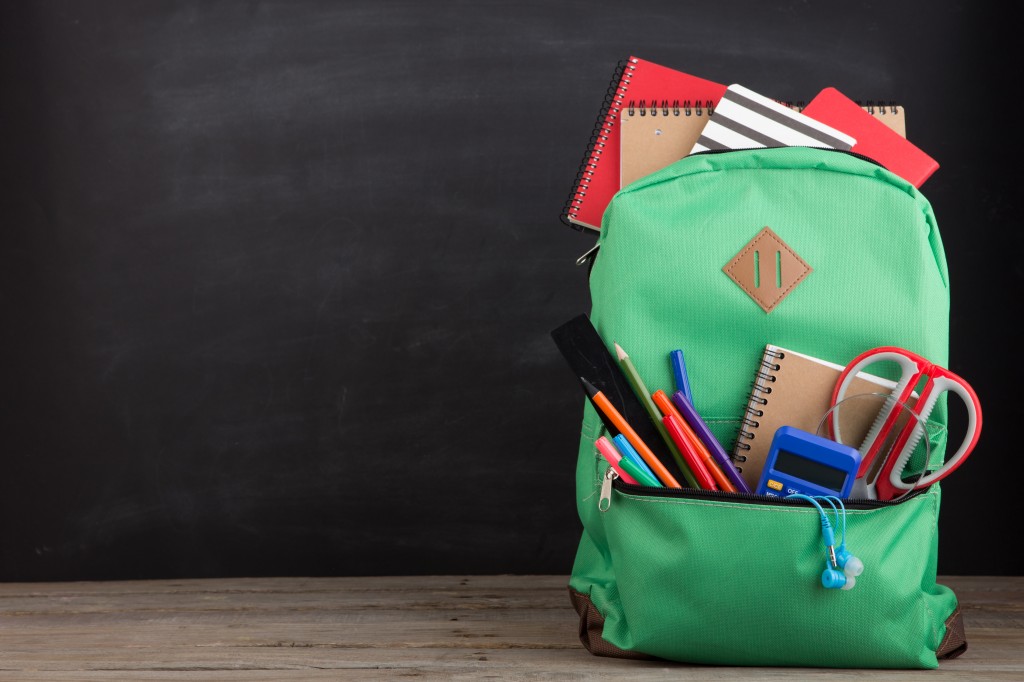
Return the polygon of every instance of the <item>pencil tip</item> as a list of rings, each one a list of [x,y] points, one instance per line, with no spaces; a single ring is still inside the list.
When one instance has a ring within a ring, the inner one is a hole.
[[[579,377],[580,380],[588,396],[592,397],[599,392],[597,388],[591,383],[583,377]]]
[[[619,360],[622,360],[628,357],[625,351],[616,343],[614,344]]]

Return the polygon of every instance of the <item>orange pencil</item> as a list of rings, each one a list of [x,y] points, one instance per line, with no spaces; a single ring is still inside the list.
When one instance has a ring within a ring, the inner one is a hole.
[[[677,488],[682,487],[628,423],[604,394],[584,378],[580,377],[582,383],[590,400],[627,439],[633,446],[655,474],[666,487]]]
[[[665,393],[659,389],[652,396],[655,403],[665,416],[672,415],[680,428],[681,432],[697,459],[703,463],[720,490],[736,493],[737,489],[721,470],[706,447],[697,436],[678,410]]]

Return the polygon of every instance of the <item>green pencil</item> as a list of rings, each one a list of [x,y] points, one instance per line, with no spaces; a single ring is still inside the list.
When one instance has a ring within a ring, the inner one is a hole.
[[[700,488],[698,481],[685,461],[682,454],[668,433],[662,421],[662,416],[628,355],[619,345],[615,343],[619,364],[627,380],[634,392],[640,400],[675,460],[680,471],[691,487]]]

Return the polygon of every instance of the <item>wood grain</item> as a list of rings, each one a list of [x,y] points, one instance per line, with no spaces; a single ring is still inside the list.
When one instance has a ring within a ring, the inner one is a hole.
[[[231,579],[0,584],[0,680],[258,680],[519,679],[523,680],[608,679],[680,680],[713,677],[720,680],[785,679],[837,680],[863,676],[881,680],[920,677],[972,680],[1018,680],[1024,678],[1024,577],[947,577],[940,580],[957,590],[965,614],[969,648],[961,658],[943,663],[938,671],[839,671],[800,669],[709,668],[672,663],[627,661],[593,657],[582,648],[576,635],[576,617],[568,602],[565,576],[502,575],[338,578],[239,578]]]

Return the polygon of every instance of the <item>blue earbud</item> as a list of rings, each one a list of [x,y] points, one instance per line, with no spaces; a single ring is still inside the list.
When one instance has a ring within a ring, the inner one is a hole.
[[[819,497],[830,504],[836,512],[838,517],[841,509],[842,521],[842,537],[839,545],[835,550],[835,559],[837,567],[843,569],[844,574],[850,577],[856,577],[862,574],[864,567],[862,561],[851,553],[847,548],[845,543],[846,537],[846,510],[841,498],[833,496],[823,496]],[[835,508],[838,502],[839,509]]]
[[[855,584],[855,578],[847,576],[843,572],[831,567],[827,562],[826,567],[822,574],[821,579],[822,584],[825,588],[849,590],[853,588]]]
[[[850,553],[845,546],[845,517],[846,511],[841,499],[828,496],[819,496],[831,506],[836,515],[838,524],[840,513],[839,509],[842,508],[842,542],[837,552],[833,527],[825,511],[814,497],[796,493],[786,497],[803,499],[811,503],[818,510],[821,522],[822,535],[828,555],[825,568],[821,576],[822,585],[828,589],[851,590],[856,583],[856,578],[863,570],[863,563]],[[839,504],[838,508],[833,500],[834,498]]]

